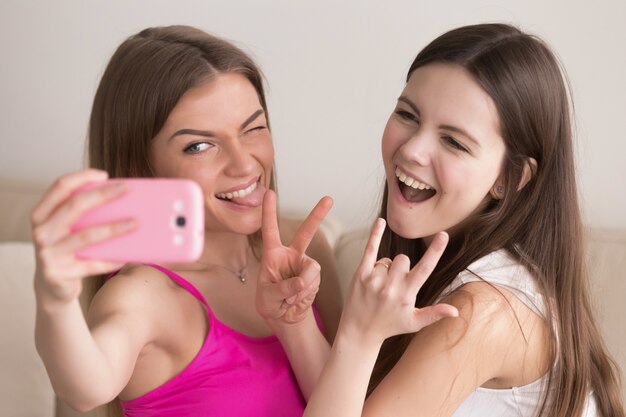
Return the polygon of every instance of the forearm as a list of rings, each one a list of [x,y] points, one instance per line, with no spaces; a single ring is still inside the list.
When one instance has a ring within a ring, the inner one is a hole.
[[[305,399],[309,398],[316,384],[328,358],[330,350],[328,342],[318,327],[314,316],[311,309],[302,322],[294,325],[287,325],[283,324],[272,326],[286,353],[299,385]]]
[[[53,387],[58,396],[75,408],[85,410],[107,402],[116,396],[112,367],[92,336],[81,310],[78,300],[74,300],[66,305],[49,308],[38,301],[37,306],[35,340],[37,349],[44,363]]]
[[[351,340],[340,332],[330,352],[328,360],[307,405],[304,416],[311,417],[323,416],[324,417],[333,416],[352,417],[361,416],[369,381],[381,344],[376,342],[360,341]]]

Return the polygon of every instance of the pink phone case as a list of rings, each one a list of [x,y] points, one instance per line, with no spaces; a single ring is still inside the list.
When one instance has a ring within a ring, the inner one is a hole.
[[[113,182],[125,182],[128,191],[119,198],[111,201],[86,213],[72,226],[72,231],[77,231],[87,227],[106,224],[119,220],[131,218],[136,219],[137,227],[132,232],[87,247],[78,251],[76,256],[83,258],[136,263],[183,263],[195,261],[202,252],[204,240],[204,207],[202,190],[194,181],[182,179],[139,178],[135,179],[113,179],[106,182],[87,186],[85,189],[91,189]]]

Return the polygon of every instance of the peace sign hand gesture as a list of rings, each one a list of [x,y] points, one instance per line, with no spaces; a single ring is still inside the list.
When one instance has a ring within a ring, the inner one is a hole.
[[[388,258],[377,259],[378,250],[385,226],[384,219],[378,219],[373,228],[361,262],[353,278],[344,309],[340,325],[340,332],[374,343],[381,343],[387,338],[399,334],[414,333],[444,317],[458,317],[458,309],[448,304],[437,304],[419,309],[415,307],[415,297],[426,280],[431,274],[444,251],[448,241],[448,235],[443,232],[438,233],[419,262],[411,269],[409,257],[402,255],[396,256],[393,261]]]
[[[282,325],[292,325],[303,320],[314,300],[319,288],[320,280],[320,265],[314,260],[305,254],[306,250],[322,222],[334,203],[330,197],[325,197],[320,200],[301,225],[289,245],[285,246],[281,240],[277,221],[276,206],[276,197],[274,191],[268,190],[265,194],[263,202],[262,232],[263,246],[261,268],[257,285],[256,303],[257,311],[268,322],[272,328]]]

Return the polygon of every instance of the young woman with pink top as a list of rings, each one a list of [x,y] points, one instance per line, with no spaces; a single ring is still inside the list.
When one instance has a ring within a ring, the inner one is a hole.
[[[123,42],[111,58],[96,93],[89,126],[89,161],[92,168],[65,176],[56,181],[32,213],[33,234],[36,250],[35,292],[37,301],[36,344],[57,395],[75,409],[85,411],[109,402],[114,413],[130,416],[296,416],[302,415],[310,387],[302,393],[281,344],[255,309],[256,283],[260,268],[261,201],[266,190],[275,188],[273,173],[274,152],[261,74],[247,54],[225,41],[189,26],[147,28]],[[84,184],[103,181],[109,177],[167,177],[193,179],[203,189],[205,210],[205,241],[203,253],[195,263],[174,265],[126,264],[77,259],[74,254],[79,249],[133,229],[133,222],[120,222],[71,233],[71,226],[83,213],[123,194],[125,189],[108,186],[75,195]],[[280,220],[284,239],[293,240],[294,269],[302,270],[302,276],[280,282],[264,294],[281,299],[280,314],[297,315],[301,304],[308,306],[318,289],[319,260],[324,272],[316,303],[317,322],[331,341],[336,330],[340,308],[340,297],[331,251],[323,237],[314,233],[333,202],[324,198],[300,227],[294,221]],[[85,317],[78,298],[82,294],[89,309]]]
[[[381,217],[375,224],[361,262],[353,278],[332,350],[314,325],[313,311],[305,310],[294,320],[282,320],[264,302],[259,310],[283,342],[297,375],[309,374],[317,380],[304,416],[326,416],[582,417],[625,417],[617,369],[605,348],[592,316],[584,266],[583,231],[578,204],[568,90],[556,57],[541,40],[504,23],[465,26],[440,35],[420,52],[409,69],[405,86],[388,121],[381,141],[386,180]],[[274,215],[263,220],[264,250],[259,289],[267,288],[291,260],[281,248]],[[273,213],[274,199],[268,191],[265,214]]]

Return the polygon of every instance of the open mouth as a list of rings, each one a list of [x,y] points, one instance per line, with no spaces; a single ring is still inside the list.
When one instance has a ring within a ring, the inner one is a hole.
[[[400,168],[396,167],[395,173],[398,181],[398,186],[402,195],[408,202],[417,203],[425,201],[433,197],[438,192],[433,187],[410,176],[405,173]]]

